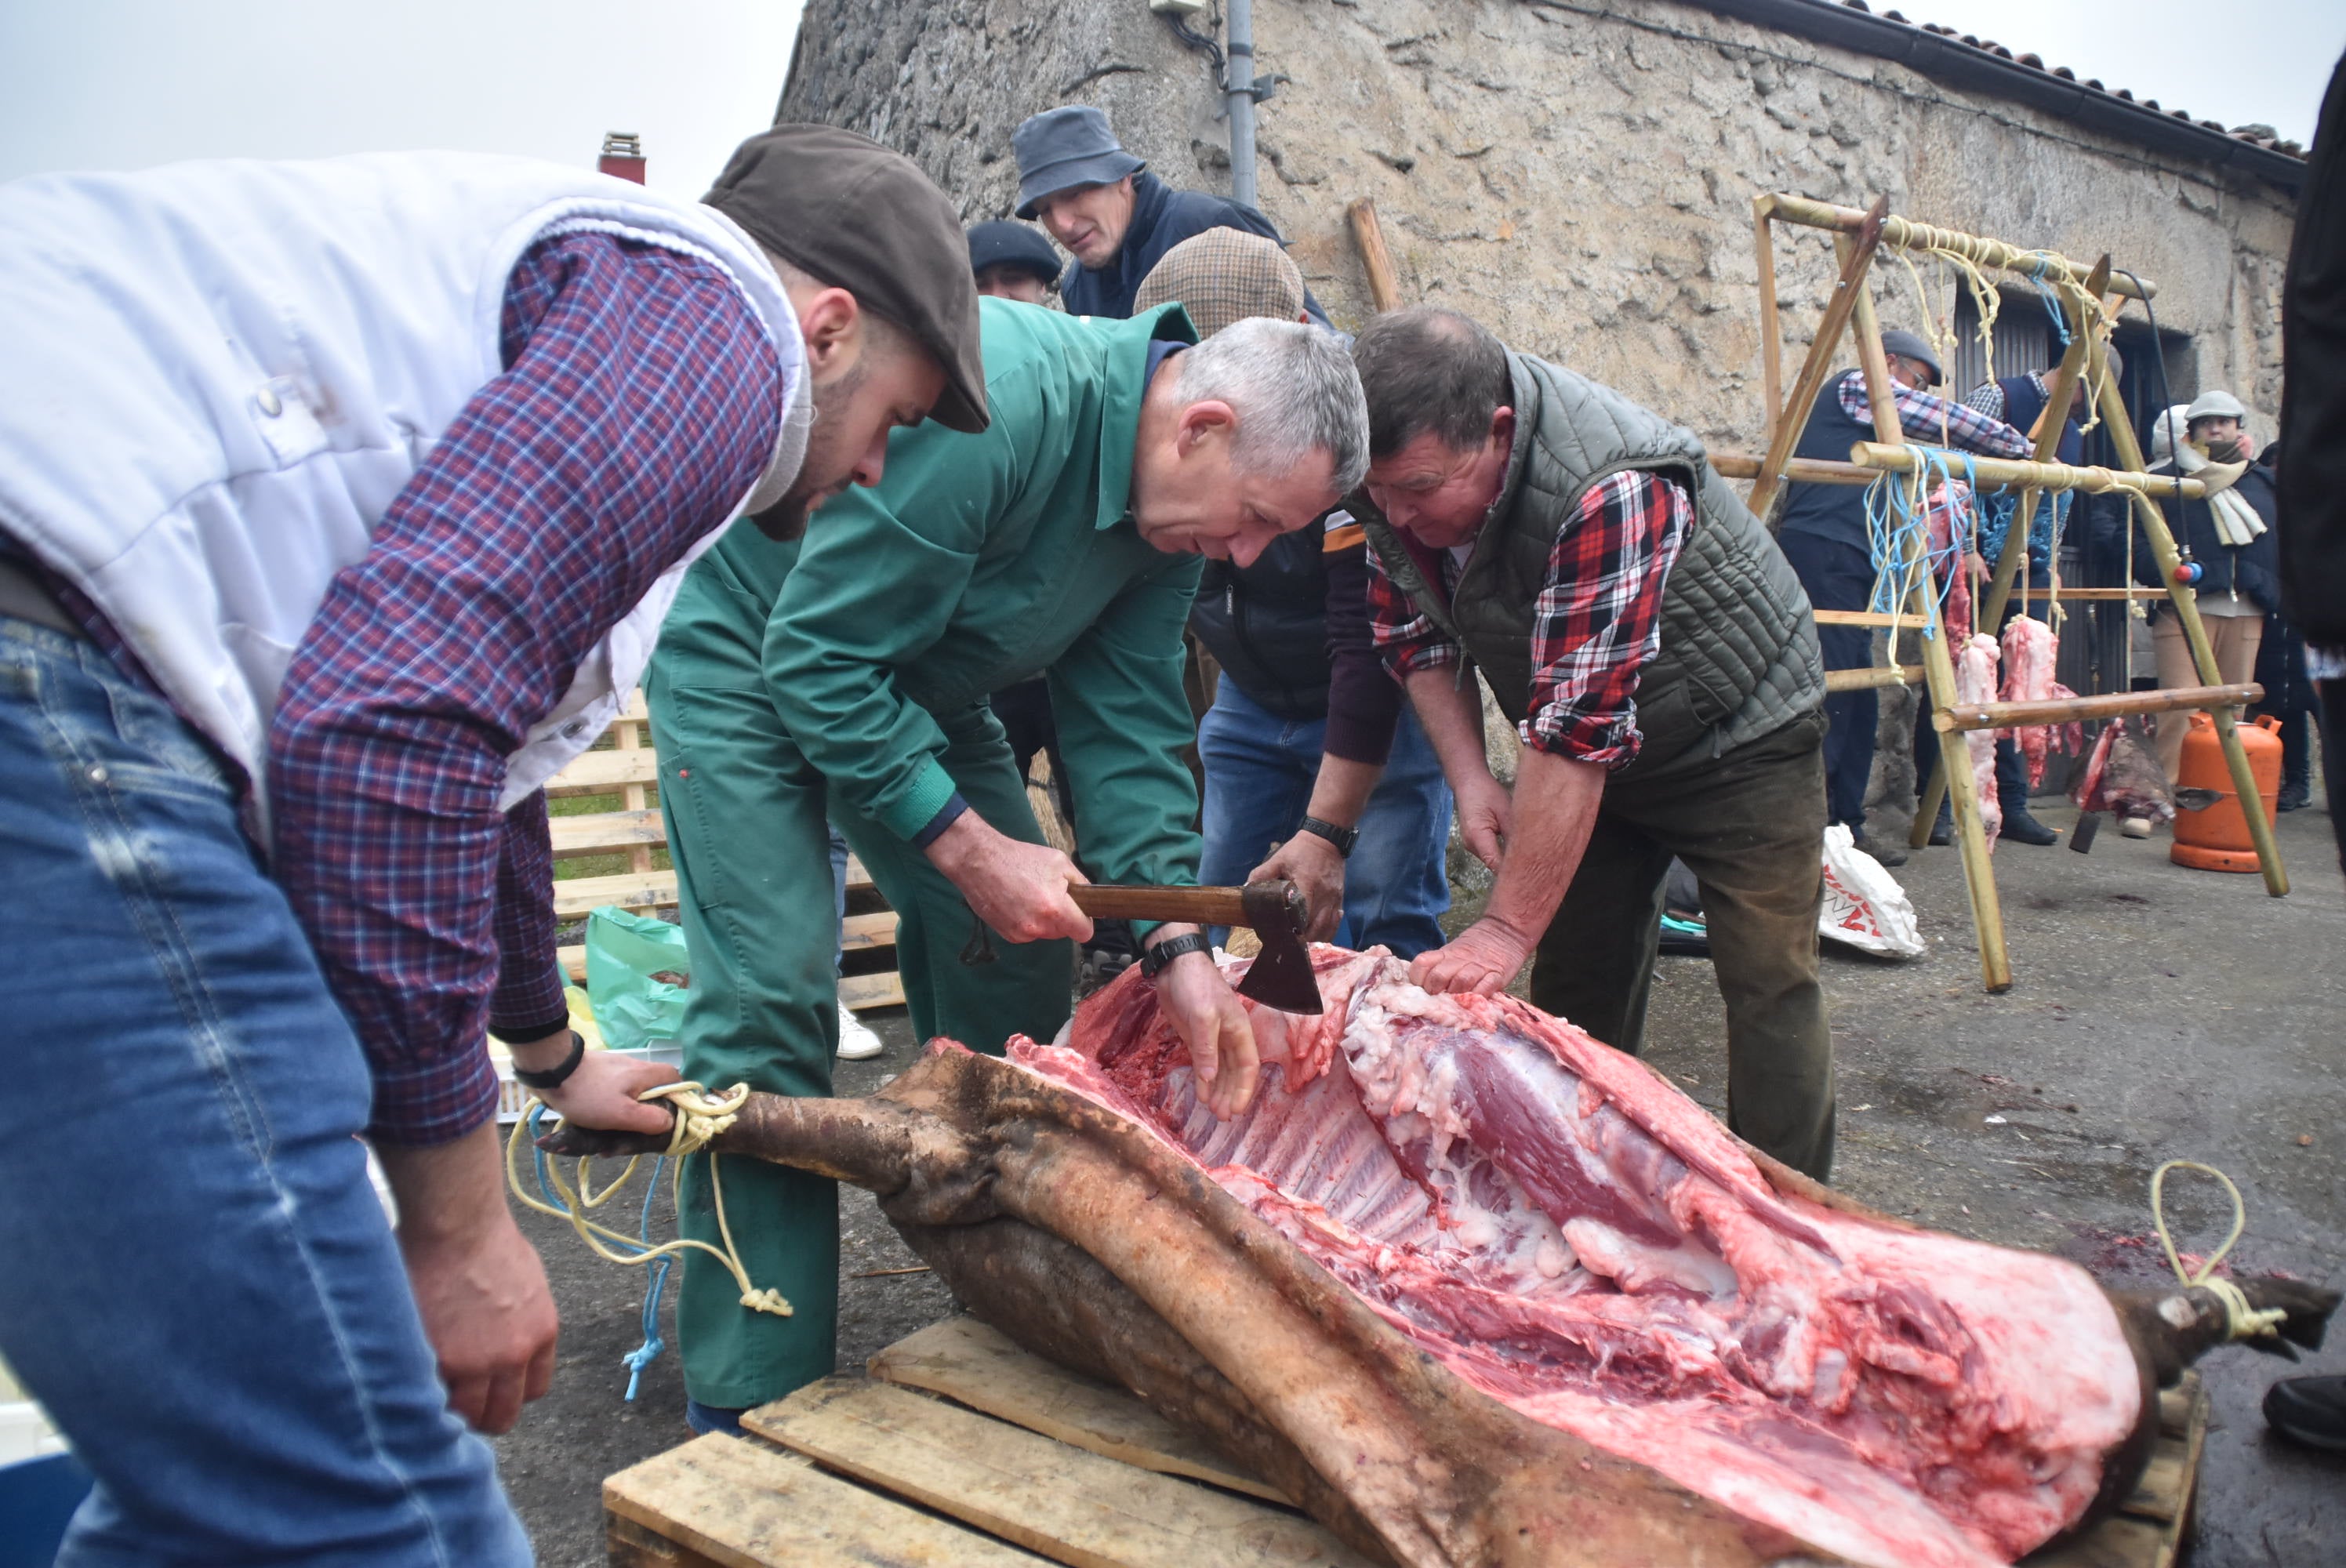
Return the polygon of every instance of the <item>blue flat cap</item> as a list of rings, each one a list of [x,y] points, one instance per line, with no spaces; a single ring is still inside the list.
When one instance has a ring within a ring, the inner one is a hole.
[[[1035,115],[1024,121],[1013,134],[1014,152],[1020,170],[1019,219],[1033,219],[1038,199],[1072,188],[1112,183],[1145,168],[1145,163],[1127,151],[1115,136],[1103,111],[1091,106],[1069,106]]]
[[[982,273],[991,266],[1008,266],[1029,271],[1047,285],[1056,285],[1066,263],[1044,235],[1027,224],[1006,220],[988,220],[971,226],[966,233],[972,274]]]
[[[1902,329],[1893,329],[1882,333],[1882,345],[1885,354],[1897,355],[1915,361],[1928,367],[1934,385],[1946,380],[1939,352],[1919,334]]]

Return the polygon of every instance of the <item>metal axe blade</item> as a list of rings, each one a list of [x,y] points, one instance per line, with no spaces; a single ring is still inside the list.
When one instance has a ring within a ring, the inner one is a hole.
[[[1308,909],[1300,893],[1290,881],[1280,881],[1249,884],[1240,891],[1249,925],[1257,932],[1260,951],[1236,988],[1239,994],[1269,1007],[1293,1013],[1318,1014],[1325,1009],[1308,949],[1301,935],[1308,920]]]

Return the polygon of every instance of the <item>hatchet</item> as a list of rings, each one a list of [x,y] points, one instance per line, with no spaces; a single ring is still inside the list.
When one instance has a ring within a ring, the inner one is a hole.
[[[1310,919],[1305,900],[1291,881],[1274,880],[1236,887],[1155,886],[1081,884],[1068,888],[1074,901],[1090,917],[1247,927],[1257,932],[1261,949],[1236,989],[1242,995],[1269,1007],[1293,1013],[1319,1013],[1324,1009],[1302,932]]]

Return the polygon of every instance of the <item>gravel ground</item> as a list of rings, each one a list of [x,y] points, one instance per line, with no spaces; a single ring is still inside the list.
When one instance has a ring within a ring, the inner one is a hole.
[[[1983,993],[1956,852],[1927,850],[1895,873],[1913,897],[1933,950],[1910,964],[1832,955],[1826,965],[1841,1071],[1840,1186],[1874,1206],[1957,1234],[2063,1252],[2116,1280],[2154,1280],[2160,1268],[2145,1196],[2149,1171],[2165,1157],[2192,1157],[2223,1167],[2241,1185],[2250,1213],[2239,1266],[2346,1282],[2346,894],[2321,810],[2281,818],[2280,839],[2297,887],[2287,901],[2268,900],[2258,878],[2188,871],[2167,862],[2165,843],[2102,835],[2091,855],[2007,846],[1996,858],[2017,983],[2003,997]],[[647,1372],[638,1401],[624,1403],[622,1356],[639,1343],[640,1278],[590,1258],[559,1226],[524,1217],[546,1255],[566,1324],[556,1387],[498,1446],[509,1486],[549,1568],[602,1563],[598,1489],[602,1476],[685,1440],[681,1384],[672,1350]],[[2256,1406],[2282,1363],[2236,1349],[2203,1363],[2216,1404],[2193,1556],[2197,1568],[2333,1568],[2346,1561],[2346,1461],[2309,1456],[2266,1434]],[[1663,959],[1650,1021],[1649,1059],[1716,1111],[1723,1095],[1722,1018],[1707,962]],[[839,1363],[843,1369],[950,1309],[943,1287],[918,1273],[845,1281]],[[848,1275],[913,1264],[865,1194],[849,1188],[842,1199]],[[916,1046],[902,1012],[876,1018],[890,1050],[878,1061],[840,1065],[840,1093],[864,1093],[912,1063]],[[2212,1245],[2227,1222],[2220,1198],[2194,1186],[2173,1193],[2169,1206],[2188,1247]],[[2299,1370],[2346,1373],[2346,1330]],[[2066,809],[2046,805],[2039,815],[2066,828]]]

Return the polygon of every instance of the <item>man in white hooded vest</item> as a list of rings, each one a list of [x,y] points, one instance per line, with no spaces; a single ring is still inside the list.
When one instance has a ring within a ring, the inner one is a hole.
[[[133,175],[41,177],[0,194],[0,868],[21,909],[0,1118],[0,1350],[97,1477],[58,1560],[63,1564],[321,1563],[499,1568],[531,1557],[483,1441],[546,1387],[557,1323],[541,1266],[504,1206],[484,1025],[556,1111],[593,1126],[665,1126],[633,1093],[671,1074],[576,1049],[555,966],[545,779],[593,740],[637,679],[683,568],[743,511],[787,536],[824,497],[881,477],[889,430],[930,417],[965,432],[986,425],[974,296],[954,209],[906,159],[848,131],[785,126],[745,142],[701,205],[548,164],[446,153],[180,165]],[[378,1148],[400,1206],[395,1237],[370,1189],[360,1134]]]

